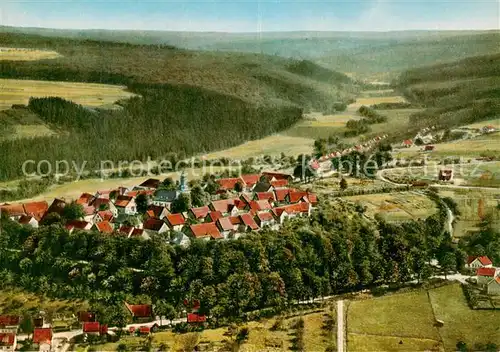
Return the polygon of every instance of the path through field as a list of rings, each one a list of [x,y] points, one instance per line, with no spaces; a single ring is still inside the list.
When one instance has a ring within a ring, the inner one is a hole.
[[[344,321],[344,311],[343,307],[344,305],[344,301],[342,300],[338,300],[337,303],[337,351],[340,352],[344,352],[344,338],[345,334]]]

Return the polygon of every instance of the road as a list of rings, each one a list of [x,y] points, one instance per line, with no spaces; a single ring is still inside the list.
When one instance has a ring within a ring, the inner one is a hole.
[[[337,351],[340,352],[344,352],[344,338],[345,334],[344,321],[344,301],[342,300],[338,300],[337,303]]]

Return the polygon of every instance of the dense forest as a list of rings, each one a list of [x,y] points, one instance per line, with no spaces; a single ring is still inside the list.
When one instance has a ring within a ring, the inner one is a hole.
[[[111,324],[124,324],[122,299],[137,303],[160,302],[180,311],[184,299],[201,299],[202,311],[208,313],[216,324],[243,318],[254,311],[266,308],[281,309],[297,301],[389,283],[401,283],[412,279],[423,280],[431,275],[430,259],[437,258],[444,268],[452,270],[463,265],[463,252],[453,248],[449,234],[442,229],[446,218],[446,211],[438,197],[434,197],[441,210],[429,219],[396,224],[370,220],[363,213],[363,208],[340,200],[324,201],[311,218],[292,220],[277,232],[268,230],[249,234],[241,239],[230,241],[194,241],[189,248],[171,247],[161,235],[150,240],[103,235],[91,232],[75,232],[70,234],[58,223],[37,229],[23,227],[3,217],[0,241],[1,286],[5,287],[18,286],[30,291],[43,293],[51,297],[88,300],[94,309],[109,310],[100,316]]]
[[[174,152],[183,157],[212,150],[230,147],[283,130],[299,120],[304,110],[334,111],[344,109],[352,97],[350,79],[341,74],[318,68],[312,63],[301,64],[291,60],[254,54],[218,53],[186,51],[163,45],[152,46],[7,34],[3,33],[0,37],[3,45],[56,50],[63,56],[56,59],[36,61],[3,61],[0,77],[12,78],[118,84],[124,85],[138,96],[119,103],[122,108],[110,111],[83,107],[55,98],[31,99],[28,112],[35,114],[52,129],[59,132],[57,136],[1,141],[0,148],[4,151],[0,157],[0,181],[21,176],[21,165],[26,160],[86,160],[92,165],[101,160],[145,160],[147,156],[158,158]],[[18,108],[3,114],[2,119],[22,119],[19,114],[30,115]]]
[[[421,104],[428,109],[416,114],[410,117],[412,123],[425,121],[445,127],[495,118],[500,110],[500,55],[493,55],[473,57],[450,63],[410,70],[402,74],[396,84],[399,90],[412,102]]]

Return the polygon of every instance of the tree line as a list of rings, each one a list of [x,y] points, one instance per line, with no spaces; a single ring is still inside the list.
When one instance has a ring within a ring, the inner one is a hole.
[[[184,300],[201,300],[201,312],[209,315],[214,325],[240,319],[250,312],[271,308],[279,311],[298,301],[390,283],[402,283],[413,279],[424,280],[431,275],[430,259],[438,259],[446,267],[454,269],[463,264],[463,253],[452,246],[449,234],[442,229],[447,214],[444,207],[428,219],[395,224],[366,218],[361,208],[341,200],[324,201],[310,218],[303,218],[290,221],[278,231],[264,230],[233,241],[193,241],[188,248],[172,247],[161,234],[149,240],[102,235],[94,232],[76,232],[70,233],[57,223],[36,229],[22,226],[6,218],[1,219],[0,256],[2,287],[16,286],[56,298],[89,300],[92,309],[100,311],[103,323],[124,326],[128,315],[123,306],[123,299],[133,303],[154,303],[175,315],[182,310]]]

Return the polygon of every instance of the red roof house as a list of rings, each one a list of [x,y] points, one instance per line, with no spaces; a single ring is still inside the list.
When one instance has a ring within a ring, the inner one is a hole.
[[[12,332],[0,332],[0,346],[5,346],[10,347],[9,350],[14,350],[16,346],[16,333]]]
[[[94,313],[85,311],[82,311],[78,313],[79,322],[94,322],[96,317]]]
[[[35,328],[33,334],[33,343],[41,345],[42,344],[47,344],[51,345],[52,343],[53,333],[51,328]]]
[[[171,228],[182,226],[185,224],[185,220],[184,216],[180,213],[175,213],[177,214],[168,214],[165,218],[165,220],[168,226]]]
[[[25,212],[24,208],[22,204],[5,204],[1,206],[0,207],[0,212],[4,214],[7,214],[9,217],[16,218],[26,215]]]
[[[194,207],[190,209],[188,211],[191,216],[195,219],[200,220],[198,219],[203,219],[209,214],[210,210],[208,206],[204,206],[200,207]]]
[[[467,267],[476,269],[482,267],[491,267],[493,263],[492,262],[487,256],[468,256],[466,265]]]
[[[80,205],[87,206],[91,204],[95,198],[94,195],[87,193],[83,193],[76,201],[76,203]]]
[[[259,227],[253,218],[251,214],[247,213],[243,214],[241,214],[240,217],[243,225],[245,225],[246,229],[253,230],[255,230],[254,231],[259,229]]]
[[[161,182],[160,180],[156,179],[148,179],[139,185],[139,187],[145,188],[148,189],[157,189],[159,186]]]
[[[497,268],[489,268],[483,267],[485,268],[478,268],[476,272],[477,274],[477,276],[492,277],[490,278],[495,277],[496,269]]]
[[[247,189],[249,189],[253,188],[254,185],[259,182],[260,178],[260,175],[258,174],[246,174],[248,175],[243,175],[239,177],[243,180],[243,182],[246,186]]]
[[[276,189],[274,192],[276,201],[282,203],[287,201],[287,198],[291,190],[287,188],[283,189]]]
[[[34,202],[26,203],[22,206],[24,206],[25,214],[31,216],[33,216],[38,219],[41,219],[49,207],[47,202],[45,201],[40,201],[38,202]]]
[[[100,323],[98,322],[84,322],[82,325],[82,329],[84,333],[97,334],[101,333],[100,332]]]
[[[289,174],[277,172],[263,172],[263,175],[267,178],[269,182],[271,182],[275,180],[285,180],[290,181],[294,178]]]
[[[270,182],[270,183],[275,189],[278,188],[282,188],[287,187],[289,183],[287,179],[283,179],[279,180],[275,180]]]
[[[214,222],[218,220],[218,219],[223,217],[223,216],[222,212],[218,211],[211,211],[207,216],[205,219],[206,222]]]
[[[197,324],[206,322],[206,317],[207,316],[196,313],[189,313],[187,316],[187,322],[191,324]]]
[[[212,223],[206,223],[190,225],[189,228],[189,233],[196,238],[205,238],[218,239],[222,239],[223,237],[219,230],[214,222],[210,222]]]
[[[219,190],[222,191],[230,191],[235,189],[236,185],[236,184],[240,183],[244,188],[246,186],[241,178],[222,178],[215,181],[219,184]]]
[[[152,305],[131,305],[126,302],[125,303],[126,307],[132,315],[134,319],[150,319],[154,316],[153,315]]]
[[[214,211],[218,211],[222,213],[229,213],[233,207],[235,203],[235,199],[223,199],[221,200],[212,201],[209,207]]]
[[[16,315],[0,315],[0,327],[11,327],[18,326],[20,322],[20,317]]]
[[[112,225],[107,221],[102,221],[95,224],[95,228],[101,233],[105,233],[109,234],[113,233],[114,229]]]
[[[151,330],[150,327],[146,326],[143,326],[139,327],[139,330],[140,334],[150,334]]]
[[[257,201],[251,201],[250,204],[250,209],[254,211],[255,212],[264,210],[268,210],[272,209],[272,207],[268,200],[259,200]]]
[[[255,193],[255,197],[253,197],[257,200],[266,200],[272,202],[274,202],[275,198],[275,196],[273,192],[257,192],[259,193]]]
[[[216,222],[216,225],[219,229],[220,231],[225,232],[230,231],[234,229],[234,227],[229,217],[221,217],[223,218],[219,218]]]

